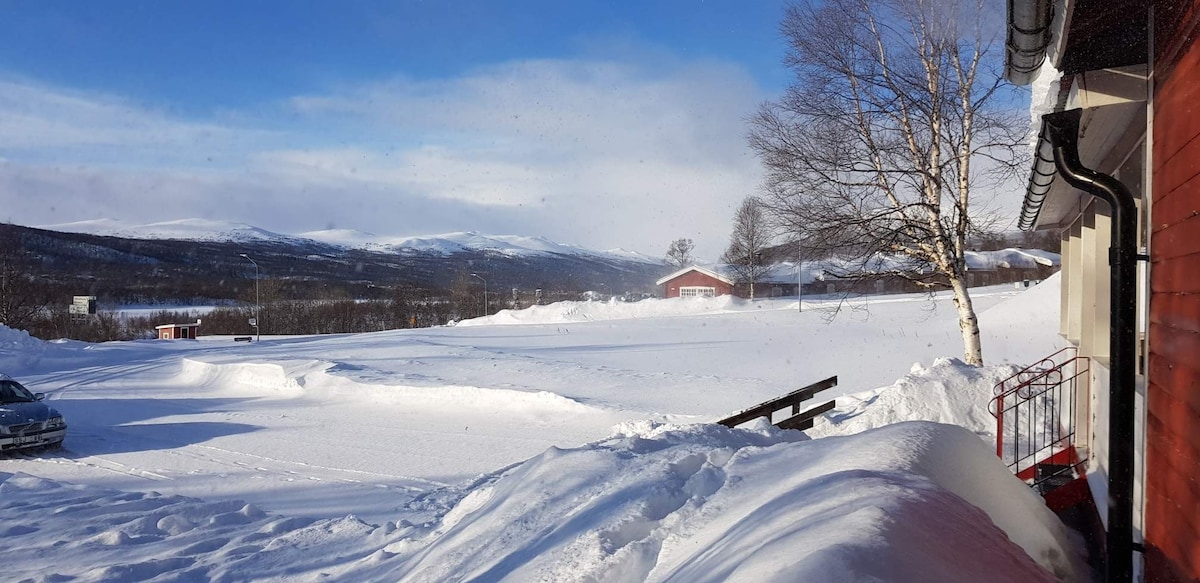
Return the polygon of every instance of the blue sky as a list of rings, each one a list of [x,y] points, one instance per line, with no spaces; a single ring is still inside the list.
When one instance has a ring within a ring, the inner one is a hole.
[[[0,4],[0,220],[36,226],[112,217],[132,225],[188,218],[234,221],[292,234],[331,228],[360,230],[391,236],[467,231],[540,236],[597,249],[622,247],[660,256],[675,237],[692,237],[702,255],[715,258],[727,243],[733,210],[758,187],[760,167],[746,146],[746,119],[762,101],[778,95],[790,78],[780,62],[786,48],[777,30],[784,0],[660,1],[257,1],[151,2],[8,0]]]
[[[453,77],[483,65],[528,58],[611,56],[622,48],[656,47],[686,59],[713,58],[740,63],[762,84],[778,86],[787,79],[778,65],[783,48],[775,28],[784,3],[777,1],[627,1],[423,2],[337,1],[73,2],[7,1],[0,10],[0,66],[7,72],[25,75],[58,85],[109,91],[192,113],[255,105],[300,94],[330,90],[342,85],[402,74],[422,79]]]

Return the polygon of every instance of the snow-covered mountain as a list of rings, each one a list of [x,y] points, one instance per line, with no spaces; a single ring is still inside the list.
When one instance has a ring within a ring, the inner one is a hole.
[[[471,231],[422,236],[385,236],[349,229],[318,230],[291,235],[277,233],[242,223],[201,219],[187,219],[141,225],[130,225],[115,219],[99,219],[37,227],[46,230],[128,238],[246,242],[251,241],[296,243],[308,240],[342,248],[394,253],[448,255],[466,252],[485,252],[515,257],[555,254],[602,258],[660,264],[660,258],[622,249],[603,251],[592,250],[576,245],[560,243],[541,237],[510,235],[492,235]]]
[[[442,255],[450,255],[463,252],[488,252],[517,257],[523,256],[555,254],[599,257],[651,263],[662,263],[659,258],[621,249],[602,251],[591,250],[580,246],[555,242],[543,237],[511,235],[492,235],[471,231],[422,236],[388,237],[360,231],[339,229],[305,232],[297,236],[336,246],[397,253],[428,253]]]
[[[462,233],[421,237],[384,237],[351,230],[332,230],[298,235],[282,234],[244,224],[201,220],[174,221],[149,225],[129,225],[112,219],[35,227],[0,225],[0,231],[12,231],[29,255],[43,258],[44,275],[65,285],[84,286],[78,279],[86,272],[88,290],[134,301],[169,294],[222,299],[237,290],[222,283],[231,277],[244,277],[250,265],[244,256],[252,256],[259,271],[272,277],[284,277],[316,294],[316,286],[332,286],[358,296],[374,294],[379,287],[403,285],[430,290],[447,290],[464,273],[478,272],[497,288],[543,289],[555,293],[577,293],[603,285],[612,291],[648,293],[666,268],[658,259],[624,251],[592,251],[578,246],[561,244],[543,238]],[[170,291],[161,287],[162,278],[171,278]]]
[[[119,220],[106,218],[59,224],[38,226],[37,228],[54,231],[138,239],[170,239],[204,241],[229,241],[233,242],[266,241],[297,242],[298,237],[277,233],[242,223],[201,219],[185,219],[139,225],[131,225]]]

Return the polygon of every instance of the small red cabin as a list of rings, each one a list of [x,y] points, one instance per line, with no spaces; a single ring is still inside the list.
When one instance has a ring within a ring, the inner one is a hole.
[[[156,326],[157,336],[158,339],[196,339],[200,321],[192,323],[178,324],[168,324]]]

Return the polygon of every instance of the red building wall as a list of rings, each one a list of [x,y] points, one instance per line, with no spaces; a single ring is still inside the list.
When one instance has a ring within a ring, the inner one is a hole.
[[[697,271],[690,271],[663,284],[665,298],[670,298],[679,297],[679,288],[689,286],[703,286],[715,288],[715,296],[728,295],[732,294],[732,286],[722,281]]]
[[[1146,580],[1152,582],[1200,581],[1200,46],[1192,42],[1200,15],[1200,0],[1160,2],[1155,8],[1155,28],[1170,34],[1157,35],[1153,135],[1153,175],[1150,235],[1151,241],[1151,285],[1148,363],[1148,403],[1145,500]]]
[[[197,331],[196,326],[176,326],[158,329],[158,339],[195,339]]]

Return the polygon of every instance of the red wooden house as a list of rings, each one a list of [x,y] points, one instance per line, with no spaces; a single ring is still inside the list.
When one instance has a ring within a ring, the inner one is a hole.
[[[1062,386],[1064,379],[1078,377],[1080,390],[1059,398],[1060,424],[1072,426],[1067,444],[1054,444],[1056,462],[1069,460],[1095,506],[1106,581],[1200,581],[1200,44],[1200,0],[1009,0],[1006,75],[1017,84],[1033,84],[1039,139],[1022,211],[1021,228],[1061,231],[1063,263],[1060,333],[1076,347],[1077,357],[1043,362],[1018,379],[1029,395],[1030,383]]]
[[[723,295],[729,295],[733,293],[734,281],[716,271],[698,266],[693,265],[685,267],[658,280],[655,285],[663,286],[663,298],[692,297],[713,297]]]

